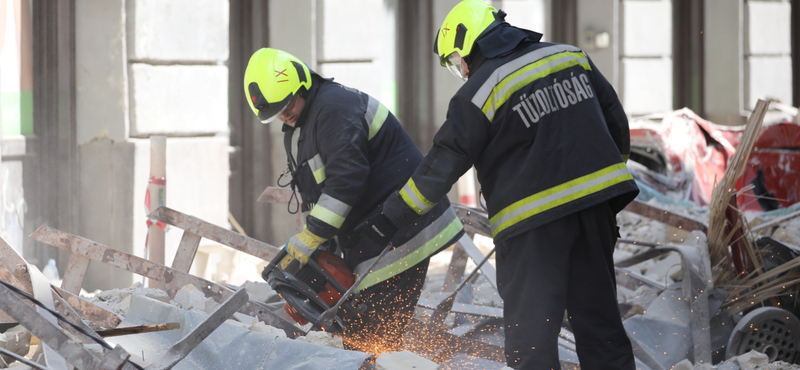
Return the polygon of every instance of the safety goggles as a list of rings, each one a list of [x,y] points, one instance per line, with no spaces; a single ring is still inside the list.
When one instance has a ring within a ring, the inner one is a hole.
[[[462,59],[458,52],[453,52],[447,57],[442,61],[444,66],[455,76],[461,80],[466,82],[468,80],[468,76],[465,75],[463,70]]]

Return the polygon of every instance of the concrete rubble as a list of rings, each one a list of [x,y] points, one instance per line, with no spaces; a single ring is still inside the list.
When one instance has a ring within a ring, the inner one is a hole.
[[[268,320],[241,309],[230,316],[179,363],[175,369],[261,368],[260,364],[290,368],[326,369],[336,362],[336,368],[403,370],[408,369],[454,369],[507,370],[503,363],[462,353],[419,353],[409,350],[380,354],[372,354],[346,350],[342,338],[326,332],[311,330],[311,325],[280,328],[269,324]],[[774,360],[759,352],[753,351],[726,359],[714,354],[714,363],[693,363],[691,342],[694,313],[689,302],[684,297],[691,281],[686,281],[688,267],[680,253],[670,251],[625,267],[624,271],[651,282],[634,286],[618,285],[618,300],[625,325],[639,346],[638,354],[649,353],[650,361],[658,361],[664,369],[687,370],[734,370],[773,369],[800,370],[800,365]],[[145,366],[165,355],[166,351],[220,308],[222,300],[209,294],[213,289],[193,283],[171,287],[166,290],[147,288],[138,282],[129,287],[82,294],[87,301],[123,318],[119,327],[180,322],[181,329],[106,338],[108,344],[121,346],[130,353],[130,360]],[[456,304],[445,322],[447,334],[503,348],[502,302],[490,278],[479,273],[476,278],[465,285],[456,298]],[[671,245],[692,246],[697,234],[630,212],[620,212],[617,222],[621,229],[621,239],[646,242],[641,244],[619,243],[614,254],[615,263],[620,264],[652,251],[653,247]],[[433,257],[416,316],[419,321],[426,322],[433,306],[451,293],[443,290],[455,253],[449,249]],[[713,288],[708,297],[712,350],[724,348],[736,322],[727,316],[715,316],[725,297],[725,293]],[[242,284],[250,300],[271,310],[273,314],[288,320],[281,297],[265,282],[248,281]],[[42,346],[25,347],[32,335],[23,328],[17,327],[0,334],[0,346],[44,364]],[[645,204],[708,223],[708,210],[683,202],[654,196]],[[800,217],[782,223],[762,233],[792,248],[800,244]],[[578,368],[574,339],[566,321],[559,340],[559,356],[565,369]],[[766,224],[800,208],[796,206],[776,212],[750,212],[745,215],[752,225]],[[108,351],[93,343],[83,346],[90,353],[101,359]],[[492,247],[491,238],[475,239],[478,249],[484,254]],[[477,266],[473,258],[466,258],[463,277]],[[637,369],[658,370],[653,365],[637,358]],[[13,368],[28,368],[10,358],[2,358]],[[313,353],[311,357],[302,357],[300,353]],[[651,347],[662,348],[666,351],[653,351]],[[246,352],[248,356],[230,356]],[[234,291],[239,287],[225,285]],[[291,363],[302,367],[286,367]],[[742,320],[741,314],[732,319]]]

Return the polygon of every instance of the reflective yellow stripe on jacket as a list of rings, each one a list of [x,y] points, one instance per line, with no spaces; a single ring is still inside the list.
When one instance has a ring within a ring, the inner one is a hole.
[[[423,196],[417,188],[413,178],[410,178],[404,187],[400,191],[399,193],[405,203],[419,215],[427,213],[435,204]]]
[[[600,191],[627,180],[634,180],[624,163],[619,163],[594,172],[524,198],[510,205],[492,217],[490,221],[493,237],[504,230],[524,220],[543,212]]]
[[[317,203],[310,212],[310,215],[336,228],[340,228],[349,213],[352,209],[352,207],[345,203],[328,195],[323,193],[320,197]]]
[[[573,66],[580,66],[586,70],[591,70],[588,59],[581,49],[568,45],[555,45],[535,50],[505,64],[494,71],[473,97],[472,103],[482,109],[488,120],[492,121],[497,110],[516,92],[534,81]]]

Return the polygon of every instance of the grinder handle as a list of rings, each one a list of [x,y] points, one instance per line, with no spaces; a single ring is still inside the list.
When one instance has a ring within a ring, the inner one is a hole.
[[[268,264],[262,271],[261,276],[265,281],[269,282],[269,276],[272,272],[288,254],[286,250],[282,248],[279,252]]]

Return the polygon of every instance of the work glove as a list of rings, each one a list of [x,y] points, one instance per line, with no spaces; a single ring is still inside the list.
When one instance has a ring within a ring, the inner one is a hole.
[[[319,246],[319,245],[327,239],[318,236],[309,231],[307,227],[304,227],[303,231],[295,235],[285,244],[284,248],[288,254],[299,261],[303,265],[307,264],[310,257]]]
[[[364,235],[379,245],[384,246],[388,245],[395,234],[397,233],[398,229],[383,213],[380,213],[371,217],[366,221],[365,226],[362,230],[363,235]]]

